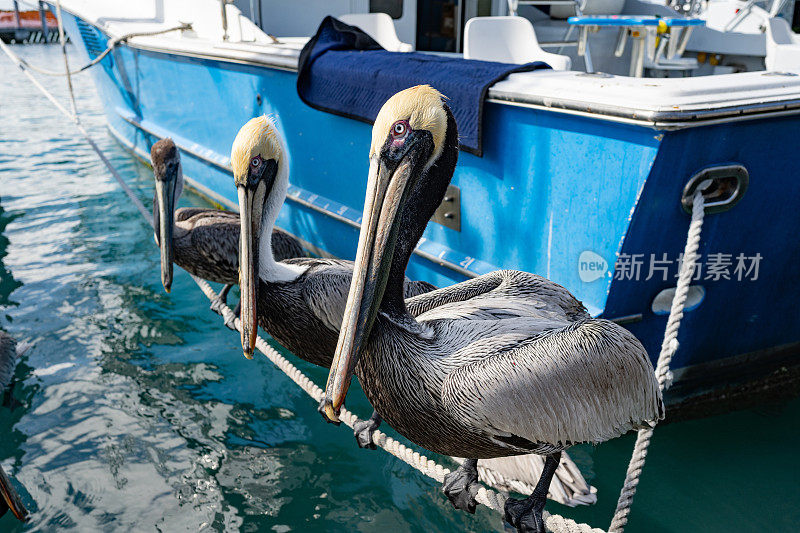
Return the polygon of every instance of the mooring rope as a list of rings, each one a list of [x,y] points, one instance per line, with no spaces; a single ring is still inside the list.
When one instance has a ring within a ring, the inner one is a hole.
[[[677,284],[671,307],[664,338],[655,370],[655,374],[662,392],[671,386],[672,376],[669,368],[673,356],[679,347],[677,338],[684,312],[686,300],[698,257],[697,252],[699,247],[705,211],[703,192],[699,186],[693,198],[692,215]],[[632,455],[614,515],[608,533],[622,533],[627,522],[633,500],[645,462],[649,445],[654,432],[654,428],[639,430]]]
[[[665,335],[655,372],[661,391],[669,386],[670,377],[669,366],[671,359],[678,347],[677,337],[693,272],[697,257],[704,212],[702,192],[699,188],[694,197],[692,218],[678,282],[668,321]],[[23,61],[0,40],[0,48],[10,58],[57,109],[71,119],[140,213],[149,225],[153,226],[152,216],[91,137],[79,119],[67,57],[61,15],[60,0],[56,0],[59,32],[70,98],[72,113],[62,106],[33,76],[29,71],[30,66]],[[609,532],[621,533],[626,525],[638,481],[642,471],[653,429],[639,432],[618,504]],[[373,443],[419,471],[441,483],[450,470],[376,429],[372,436]],[[261,337],[257,335],[256,348],[312,398],[318,404],[325,392]],[[604,530],[544,511],[543,516],[547,530],[553,533],[604,533]],[[507,495],[482,486],[476,494],[476,501],[503,515]],[[241,321],[226,304],[219,306],[224,323],[233,323],[236,329],[241,333]],[[218,301],[218,295],[205,280],[189,274],[210,301]],[[339,417],[350,429],[361,420],[357,416],[343,407]],[[493,472],[500,482],[507,481],[499,473]]]
[[[107,48],[91,61],[78,69],[65,72],[48,70],[32,64],[21,58],[18,59],[25,67],[38,73],[49,76],[61,77],[78,74],[87,70],[100,62],[117,46],[121,43],[127,42],[130,39],[136,37],[155,36],[179,30],[184,31],[192,29],[192,25],[188,23],[185,23],[166,29],[144,32],[131,32],[107,41]],[[59,34],[60,42],[65,43],[61,36],[63,26],[59,25]],[[56,2],[58,17],[60,20],[60,2]]]

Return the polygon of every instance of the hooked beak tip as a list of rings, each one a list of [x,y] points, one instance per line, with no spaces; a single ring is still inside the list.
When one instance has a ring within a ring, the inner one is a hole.
[[[340,421],[338,414],[339,409],[334,409],[332,402],[330,400],[326,400],[324,407],[324,414],[327,419],[330,423],[339,423]]]

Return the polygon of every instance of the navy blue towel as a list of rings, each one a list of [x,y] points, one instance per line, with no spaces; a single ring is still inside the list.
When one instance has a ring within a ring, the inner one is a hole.
[[[478,156],[482,154],[481,132],[482,110],[488,88],[511,73],[550,68],[546,63],[538,62],[521,65],[451,58],[421,53],[401,53],[385,51],[374,39],[360,29],[328,16],[322,22],[317,32],[305,46],[300,55],[297,88],[300,98],[308,105],[319,110],[373,123],[382,105],[395,93],[418,84],[429,84],[449,98],[448,103],[458,124],[461,148]]]

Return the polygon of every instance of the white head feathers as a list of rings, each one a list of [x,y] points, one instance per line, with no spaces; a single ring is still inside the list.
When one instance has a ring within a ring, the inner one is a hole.
[[[243,184],[247,177],[248,169],[251,159],[258,155],[264,160],[275,159],[278,164],[278,174],[284,168],[288,168],[288,154],[282,138],[278,131],[273,117],[265,115],[251,119],[240,129],[233,142],[231,152],[231,164],[236,184]]]
[[[428,85],[419,85],[399,92],[392,96],[382,107],[373,126],[370,158],[377,155],[391,131],[393,124],[399,120],[407,120],[413,130],[427,130],[432,134],[434,143],[434,151],[429,162],[435,161],[442,153],[447,126],[447,116],[443,104],[446,97]]]

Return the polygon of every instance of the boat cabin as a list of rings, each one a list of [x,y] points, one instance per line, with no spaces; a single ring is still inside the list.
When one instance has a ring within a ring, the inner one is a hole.
[[[791,67],[790,57],[800,57],[800,42],[791,30],[796,11],[795,0],[770,0],[763,2],[731,0],[672,0],[658,2],[653,0],[333,0],[322,2],[318,0],[235,0],[241,12],[264,31],[278,37],[311,36],[324,16],[332,15],[364,29],[388,49],[462,55],[466,58],[518,63],[541,59],[556,69],[651,77],[699,76],[763,70],[766,62]]]

